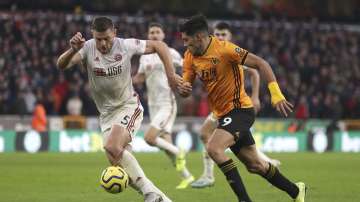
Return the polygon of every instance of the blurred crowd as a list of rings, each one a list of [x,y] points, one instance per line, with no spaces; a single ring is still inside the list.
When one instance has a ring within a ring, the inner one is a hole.
[[[314,20],[306,22],[292,22],[285,20],[276,20],[268,19],[253,21],[229,21],[233,28],[233,39],[236,44],[264,58],[271,64],[285,95],[295,106],[293,116],[299,119],[316,118],[336,119],[341,118],[360,118],[360,34],[359,27],[334,24],[322,24]],[[79,31],[83,33],[86,39],[91,39],[90,24],[92,16],[84,15],[68,14],[59,12],[28,11],[30,12],[0,13],[0,114],[31,114],[37,103],[42,103],[48,115],[64,115],[68,114],[97,115],[96,107],[90,97],[86,71],[79,67],[62,72],[57,69],[55,64],[58,56],[69,47],[68,42],[72,35]],[[145,40],[148,22],[157,21],[164,25],[166,33],[166,42],[172,47],[183,53],[185,49],[177,31],[178,17],[171,15],[147,15],[139,13],[130,17],[125,14],[114,17],[118,34],[122,38],[134,37]],[[179,114],[187,116],[206,116],[209,112],[209,108],[203,88],[199,82],[194,87],[194,95],[186,99],[178,99],[179,109]],[[262,108],[258,116],[263,117],[278,117],[277,112],[272,108],[266,82],[262,81],[260,96]],[[146,109],[146,86],[135,86]],[[132,71],[136,73],[138,66],[138,58],[134,57]],[[250,80],[246,78],[246,87],[250,95]],[[216,20],[211,20],[211,24],[216,23]]]

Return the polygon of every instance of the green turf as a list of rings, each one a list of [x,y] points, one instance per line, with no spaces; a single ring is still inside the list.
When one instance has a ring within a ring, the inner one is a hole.
[[[0,202],[7,202],[133,202],[142,201],[141,197],[130,189],[118,195],[109,194],[102,190],[98,182],[99,176],[103,168],[107,166],[104,154],[100,153],[86,154],[69,154],[49,153],[35,154],[13,153],[2,153],[0,157]],[[325,154],[303,153],[294,154],[270,154],[282,161],[281,169],[283,173],[291,179],[296,181],[301,180],[307,183],[309,189],[307,202],[360,202],[360,154],[349,154],[331,153]],[[165,155],[158,153],[154,154],[136,154],[147,175],[171,198],[176,202],[209,202],[236,202],[235,198],[220,172],[216,169],[216,183],[215,187],[198,190],[189,188],[181,191],[174,189],[179,179],[177,174],[169,164]],[[240,165],[240,169],[248,190],[254,201],[259,202],[282,202],[291,201],[286,194],[277,190],[260,177],[248,174],[244,167]],[[200,175],[202,168],[201,153],[190,153],[188,157],[188,166],[195,176]]]

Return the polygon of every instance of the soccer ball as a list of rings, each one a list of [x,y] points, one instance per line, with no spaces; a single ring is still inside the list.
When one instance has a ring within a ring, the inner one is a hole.
[[[119,193],[123,191],[128,187],[129,181],[129,177],[128,175],[121,167],[117,166],[110,166],[103,171],[101,175],[100,183],[103,188],[108,192],[114,194]]]

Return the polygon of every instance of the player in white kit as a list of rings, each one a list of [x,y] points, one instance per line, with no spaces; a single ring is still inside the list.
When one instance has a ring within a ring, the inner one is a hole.
[[[158,55],[155,52],[154,54],[142,55],[140,58],[140,63],[138,71],[133,80],[134,84],[146,82],[148,99],[148,103],[150,115],[150,121],[151,121],[149,129],[145,132],[145,141],[150,145],[155,146],[165,151],[170,158],[178,171],[181,172],[182,180],[176,188],[179,189],[185,189],[190,183],[194,181],[194,178],[186,167],[185,156],[184,151],[175,146],[172,142],[171,137],[172,128],[176,117],[177,107],[175,97],[168,83],[165,71],[164,66]],[[162,25],[158,23],[150,23],[148,30],[148,40],[163,41],[165,37]],[[175,67],[182,67],[182,56],[174,49],[170,47],[170,51],[173,61]]]
[[[170,71],[174,68],[170,53],[165,43],[154,41],[149,41],[134,39],[124,39],[116,37],[116,30],[111,19],[104,17],[96,17],[92,23],[92,30],[93,39],[85,41],[81,33],[77,33],[71,38],[70,43],[71,48],[62,54],[57,61],[57,66],[63,70],[77,64],[82,64],[87,70],[90,86],[92,96],[100,113],[100,125],[104,140],[104,147],[107,158],[112,165],[121,165],[129,175],[132,187],[144,195],[144,202],[150,202],[171,201],[146,177],[136,158],[127,150],[131,149],[129,144],[136,133],[140,125],[143,118],[143,109],[133,88],[130,72],[131,70],[131,57],[135,54],[139,54],[158,53],[164,64],[169,67]]]
[[[203,156],[203,164],[204,168],[203,173],[200,178],[193,182],[191,186],[195,188],[202,188],[207,187],[213,185],[215,181],[213,169],[214,165],[213,161],[204,149]],[[257,70],[243,66],[242,67],[245,71],[249,73],[251,79],[252,93],[251,98],[256,114],[260,110],[259,91],[259,82],[260,84],[259,75]],[[218,123],[218,119],[211,112],[202,125],[200,133],[202,142],[206,145],[211,135],[217,127]],[[214,36],[221,40],[231,41],[232,35],[230,25],[224,22],[221,22],[215,25],[214,32]],[[278,166],[280,165],[280,161],[276,159],[272,159],[267,156],[262,152],[258,149],[258,155],[266,161],[271,162],[273,165]]]

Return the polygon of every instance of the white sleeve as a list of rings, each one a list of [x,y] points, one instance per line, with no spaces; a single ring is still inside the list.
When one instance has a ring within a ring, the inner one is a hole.
[[[173,62],[175,66],[179,66],[181,67],[183,62],[183,58],[181,56],[175,49],[171,48],[170,51],[173,61]]]
[[[130,53],[133,54],[143,54],[145,52],[146,44],[146,40],[142,40],[131,38],[129,39],[125,39],[124,42],[125,46]]]
[[[146,56],[142,55],[139,60],[139,64],[138,73],[145,73],[145,68],[146,64],[145,57]]]
[[[89,51],[88,52],[89,48],[89,41],[86,41],[84,45],[78,52],[79,53],[82,60],[85,60]]]

